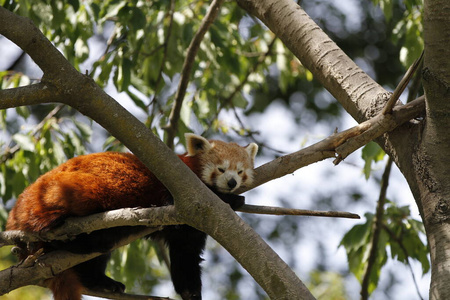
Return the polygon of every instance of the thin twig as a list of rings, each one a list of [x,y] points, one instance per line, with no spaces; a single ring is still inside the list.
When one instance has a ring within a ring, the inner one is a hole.
[[[256,71],[259,67],[272,52],[272,49],[277,39],[276,35],[269,44],[266,52],[258,58],[257,62],[250,67],[247,72],[243,80],[236,86],[234,90],[227,98],[222,101],[221,102],[220,109],[219,107],[218,112],[227,105],[232,104],[232,101],[236,94],[241,91],[244,86],[248,81],[251,74],[255,73]]]
[[[369,296],[369,287],[371,274],[378,255],[378,244],[381,231],[382,227],[384,211],[384,207],[386,200],[386,196],[390,173],[392,165],[392,160],[389,156],[385,169],[385,170],[382,176],[381,187],[377,206],[375,218],[373,225],[373,231],[372,240],[370,244],[370,252],[367,264],[362,283],[361,292],[361,300],[367,300]]]
[[[218,116],[222,109],[228,105],[231,105],[235,116],[237,120],[241,127],[242,128],[246,128],[244,123],[238,114],[236,109],[232,101],[235,96],[240,92],[248,81],[250,76],[251,75],[256,72],[259,67],[272,52],[272,49],[277,39],[276,35],[269,44],[266,52],[259,54],[259,58],[255,64],[251,65],[243,79],[234,89],[232,93],[226,98],[220,101],[220,105],[216,113],[211,120],[214,120],[218,118]],[[253,132],[249,131],[248,136],[256,143],[261,147],[262,143],[255,138]],[[273,148],[269,146],[265,145],[264,147],[280,154],[283,152]]]
[[[419,93],[421,87],[422,79],[422,73],[424,60],[422,58],[420,62],[420,63],[416,70],[415,75],[411,84],[408,91],[407,103],[408,103],[415,99]]]
[[[162,75],[164,71],[164,67],[166,64],[167,57],[169,48],[169,41],[172,34],[173,24],[174,20],[175,0],[171,0],[169,5],[167,14],[169,17],[169,23],[166,34],[164,44],[160,45],[163,49],[163,58],[162,56],[160,67],[157,78],[154,85],[154,90],[156,91],[162,79]],[[158,99],[156,93],[153,99],[149,105],[154,104],[153,109],[152,115],[153,115],[157,105],[158,105]]]
[[[321,211],[298,209],[287,208],[268,206],[264,206],[250,205],[246,204],[236,210],[238,211],[248,213],[258,214],[277,215],[285,215],[308,216],[323,217],[346,218],[356,219],[360,219],[360,216],[356,214],[348,212],[332,211]]]
[[[199,29],[195,35],[189,46],[182,70],[180,80],[171,113],[170,114],[168,123],[164,128],[167,133],[167,138],[166,143],[169,148],[173,149],[174,143],[174,138],[176,134],[182,105],[190,79],[191,72],[195,61],[195,57],[197,53],[204,36],[218,14],[220,6],[223,4],[224,0],[214,0],[208,10],[201,24]]]
[[[411,65],[402,79],[396,88],[388,101],[382,111],[383,116],[384,115],[392,112],[393,107],[396,105],[397,101],[407,86],[409,82],[420,65],[423,58],[424,53],[423,50],[419,58]]]

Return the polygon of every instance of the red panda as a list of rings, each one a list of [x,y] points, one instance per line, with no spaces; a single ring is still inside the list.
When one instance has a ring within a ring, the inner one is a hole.
[[[82,216],[119,208],[163,206],[173,204],[172,196],[159,180],[133,154],[106,152],[76,157],[43,175],[20,195],[8,218],[6,229],[33,232],[40,232],[52,229],[63,223],[66,218],[74,216]],[[243,197],[231,194],[240,187],[250,184],[253,178],[254,160],[258,147],[254,142],[243,148],[236,144],[213,140],[209,141],[202,137],[192,134],[186,134],[187,153],[179,157],[198,177],[224,201],[228,203],[235,209],[244,203]],[[134,230],[139,230],[139,227],[118,227],[81,235],[71,242],[52,242],[41,245],[45,252],[60,249],[78,253],[100,252],[105,254],[65,271],[46,281],[46,285],[52,290],[55,300],[80,300],[84,289],[119,292],[123,292],[125,288],[123,284],[108,277],[104,274],[111,249],[119,240],[129,235]],[[205,247],[206,234],[186,225],[177,226],[166,226],[163,230],[150,235],[154,239],[162,239],[167,245],[169,250],[171,275],[175,290],[185,300],[201,300],[201,255]]]

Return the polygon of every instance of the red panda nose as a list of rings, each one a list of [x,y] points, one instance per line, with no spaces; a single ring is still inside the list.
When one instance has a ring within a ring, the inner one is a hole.
[[[231,189],[235,188],[237,184],[236,180],[233,178],[234,179],[230,179],[227,183],[228,187]]]

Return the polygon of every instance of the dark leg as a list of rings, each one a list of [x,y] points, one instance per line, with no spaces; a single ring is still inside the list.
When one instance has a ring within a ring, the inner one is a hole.
[[[201,269],[200,264],[202,260],[201,255],[204,249],[206,240],[206,234],[186,225],[179,226],[170,226],[163,231],[163,237],[168,245],[171,263],[171,275],[175,290],[179,294],[180,294],[183,300],[201,300]]]
[[[54,241],[50,243],[52,249],[65,250],[74,253],[84,254],[98,252],[104,254],[93,259],[80,264],[73,267],[83,286],[89,289],[97,291],[122,292],[125,290],[125,286],[121,283],[110,278],[105,275],[105,271],[110,255],[111,249],[122,239],[132,234],[145,230],[145,227],[135,226],[131,227],[119,227],[92,232],[91,234],[81,234],[71,241],[66,242],[62,241]]]
[[[121,283],[110,278],[105,275],[105,271],[108,261],[110,257],[110,254],[104,254],[93,259],[80,264],[74,267],[73,268],[79,277],[81,282],[85,287],[94,291],[98,291],[119,292],[119,293],[124,292],[125,286]]]

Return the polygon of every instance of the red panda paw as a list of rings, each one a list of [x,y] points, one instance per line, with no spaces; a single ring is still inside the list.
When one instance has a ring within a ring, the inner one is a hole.
[[[229,204],[233,210],[235,210],[245,204],[245,197],[243,196],[232,194],[228,194],[219,192],[215,192],[218,197],[224,202]]]
[[[183,300],[202,300],[202,298],[201,294],[194,293],[188,292],[190,291],[186,291],[180,294]]]

